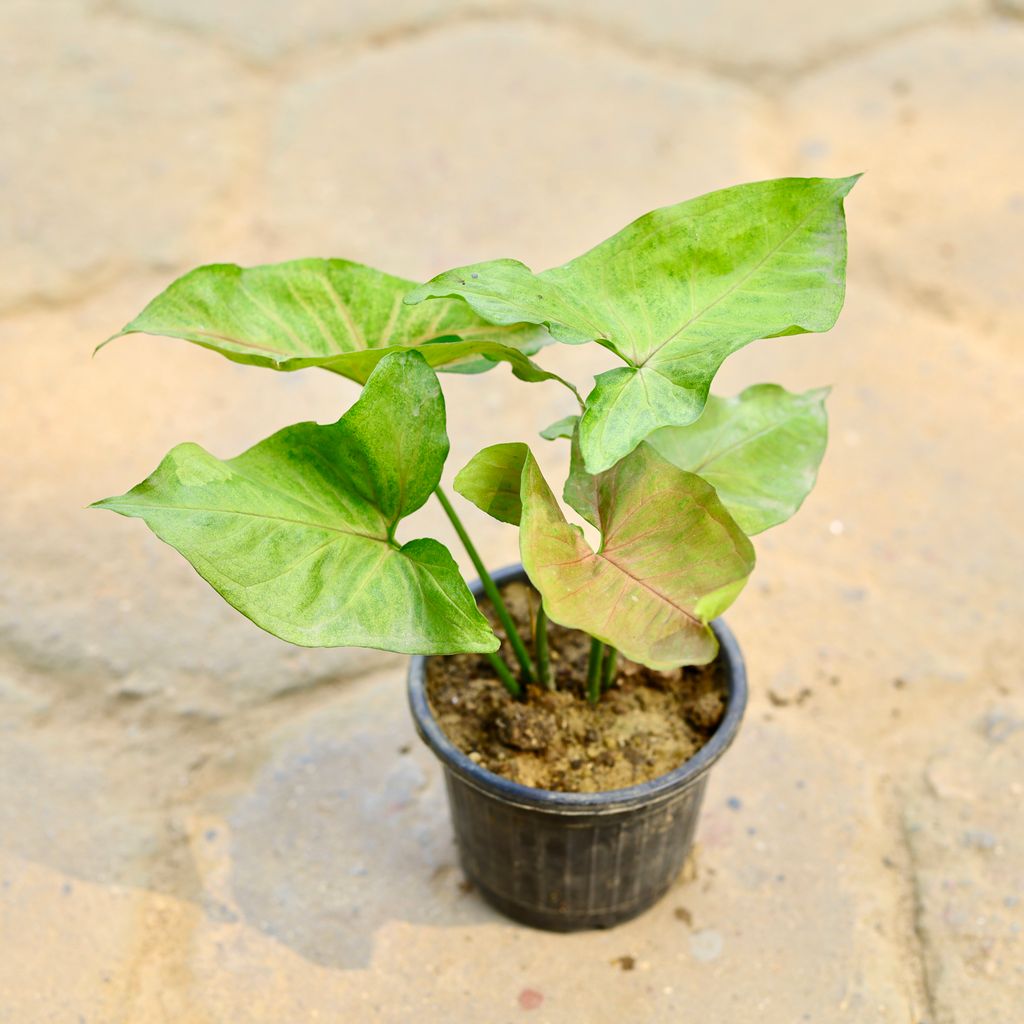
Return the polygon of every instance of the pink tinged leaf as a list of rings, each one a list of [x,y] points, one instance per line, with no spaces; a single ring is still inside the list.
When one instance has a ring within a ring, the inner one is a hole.
[[[753,568],[754,554],[750,543],[706,482],[671,465],[645,444],[610,470],[596,477],[597,510],[604,543],[595,553],[577,528],[567,522],[531,453],[525,458],[522,479],[521,553],[529,576],[542,595],[548,616],[560,624],[581,630],[619,649],[626,657],[657,669],[711,662],[718,648],[707,622],[735,599]]]

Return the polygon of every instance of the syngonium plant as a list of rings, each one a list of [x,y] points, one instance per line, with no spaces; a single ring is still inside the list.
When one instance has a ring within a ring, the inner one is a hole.
[[[756,560],[749,537],[790,518],[812,488],[827,439],[826,388],[795,395],[774,384],[754,385],[732,399],[710,396],[711,381],[726,357],[754,340],[831,329],[844,300],[846,248],[843,202],[857,176],[841,179],[782,179],[737,186],[651,212],[577,259],[540,274],[509,258],[452,269],[421,285],[344,260],[310,259],[244,269],[231,265],[204,266],[175,281],[117,335],[144,333],[182,338],[240,362],[286,371],[317,366],[362,384],[361,396],[335,424],[299,423],[279,431],[233,459],[221,460],[193,443],[174,447],[151,476],[130,491],[95,505],[140,519],[184,556],[225,599],[260,627],[291,643],[307,646],[358,646],[421,654],[482,653],[511,694],[524,697],[528,683],[553,684],[547,637],[548,619],[592,638],[586,692],[593,702],[613,682],[618,653],[657,670],[713,661],[718,647],[709,623],[735,601]],[[596,549],[566,517],[528,445],[519,441],[482,449],[455,477],[455,490],[495,518],[518,527],[522,564],[541,598],[531,638],[522,638],[440,481],[448,450],[444,399],[435,370],[478,374],[504,362],[523,382],[557,381],[576,399],[577,411],[540,432],[570,442],[563,502],[599,533]],[[396,529],[433,494],[438,498],[481,578],[515,658],[508,662],[446,547],[433,537],[400,542]],[[585,400],[571,382],[542,368],[533,358],[550,342],[604,345],[624,366],[599,374]]]

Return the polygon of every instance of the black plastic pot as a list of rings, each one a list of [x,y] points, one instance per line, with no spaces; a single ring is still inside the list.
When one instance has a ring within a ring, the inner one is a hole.
[[[626,788],[597,793],[564,793],[532,788],[507,780],[477,765],[451,743],[434,718],[425,693],[427,657],[413,657],[408,676],[409,697],[417,732],[443,764],[457,846],[464,872],[491,904],[515,920],[545,929],[563,931],[610,927],[637,915],[661,899],[679,873],[692,842],[709,770],[735,738],[747,701],[746,673],[739,646],[722,620],[711,623],[718,639],[728,693],[726,714],[711,740],[684,765],[654,780]],[[498,587],[528,579],[520,566],[510,566],[493,574]],[[478,583],[471,588],[478,599],[483,593]]]

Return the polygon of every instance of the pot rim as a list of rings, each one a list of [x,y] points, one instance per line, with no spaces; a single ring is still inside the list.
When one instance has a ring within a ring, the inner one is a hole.
[[[417,733],[447,769],[475,788],[492,795],[507,804],[550,811],[560,814],[608,814],[659,802],[691,786],[721,757],[735,738],[746,706],[748,690],[745,666],[740,648],[730,628],[719,618],[710,623],[719,643],[728,693],[727,712],[712,737],[695,755],[673,770],[652,780],[624,788],[591,793],[568,793],[531,787],[504,778],[478,765],[452,743],[433,716],[426,694],[426,665],[431,656],[417,655],[411,659],[408,675],[408,696]],[[512,582],[530,582],[522,565],[516,564],[498,570],[491,575],[499,588]],[[469,586],[475,597],[483,597],[483,589],[478,579]]]

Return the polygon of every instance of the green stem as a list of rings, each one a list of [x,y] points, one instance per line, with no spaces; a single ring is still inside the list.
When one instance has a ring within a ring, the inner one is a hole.
[[[551,672],[548,639],[547,617],[542,600],[538,608],[535,625],[534,644],[538,678],[539,682],[549,690],[553,691],[555,687]]]
[[[489,652],[486,656],[490,664],[498,677],[513,698],[519,698],[522,694],[522,688],[519,682],[515,678],[506,664],[497,653]]]
[[[439,485],[435,490],[435,494],[442,506],[461,541],[475,568],[485,592],[506,632],[507,636],[521,667],[521,677],[524,684],[532,683],[535,678],[533,666],[526,648],[517,630],[510,614],[498,590],[456,512]]]
[[[602,692],[608,690],[612,685],[615,679],[618,661],[618,651],[614,647],[608,646],[605,652],[602,668],[601,681],[601,688]]]
[[[589,657],[587,679],[587,695],[591,704],[596,705],[600,699],[601,691],[601,668],[604,645],[598,640],[592,637]]]

